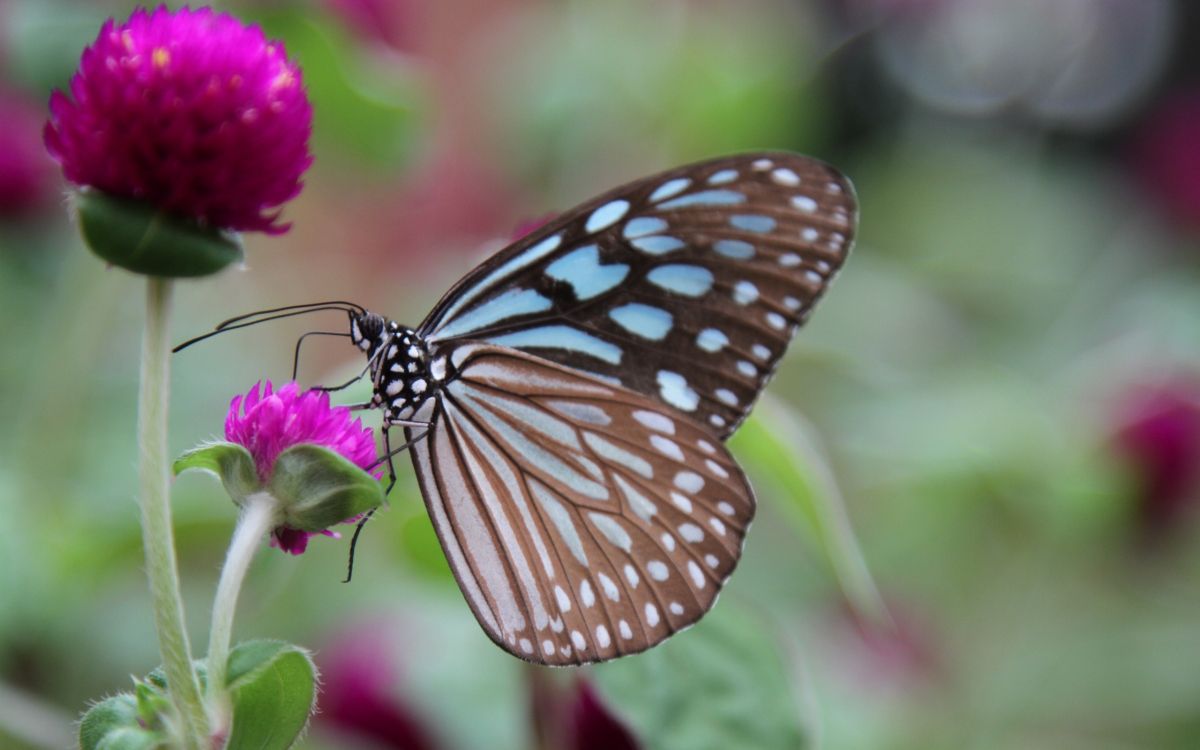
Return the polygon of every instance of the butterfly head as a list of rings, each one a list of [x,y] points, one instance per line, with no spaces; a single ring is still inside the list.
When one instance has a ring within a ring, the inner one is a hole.
[[[369,311],[350,311],[350,337],[354,345],[371,357],[385,344],[398,328],[397,324]]]

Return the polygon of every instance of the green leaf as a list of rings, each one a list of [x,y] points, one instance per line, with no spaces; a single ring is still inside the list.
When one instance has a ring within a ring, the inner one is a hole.
[[[283,451],[276,460],[272,476],[268,484],[268,491],[280,501],[285,525],[304,531],[320,531],[379,506],[384,500],[383,487],[378,480],[336,452],[317,445],[300,444]]]
[[[195,469],[206,471],[215,475],[219,478],[234,501],[240,507],[248,496],[261,490],[261,483],[258,477],[253,457],[246,448],[237,444],[226,442],[214,442],[201,445],[182,454],[173,464],[173,471],[176,476],[186,470]]]
[[[226,750],[285,750],[291,746],[304,729],[315,705],[317,672],[308,652],[294,645],[277,641],[260,640],[243,643],[234,647],[228,662],[228,688],[232,696],[233,720]]]
[[[89,248],[105,261],[137,273],[168,277],[194,277],[212,274],[243,257],[242,245],[237,236],[212,227],[201,226],[192,220],[168,214],[147,203],[111,195],[95,189],[83,189],[76,194],[75,206],[78,213],[80,229]]]
[[[639,656],[595,666],[592,671],[609,705],[628,721],[643,745],[661,750],[725,750],[729,748],[754,748],[758,750],[796,750],[807,747],[807,738],[799,719],[798,702],[774,640],[753,620],[723,602],[692,629]]]
[[[122,693],[100,702],[87,711],[80,722],[79,742],[81,750],[146,750],[163,746],[165,739],[162,732],[141,726],[140,720],[139,701],[134,695]]]
[[[833,474],[811,427],[783,402],[764,395],[761,404],[730,441],[730,447],[756,483],[768,488],[760,495],[777,499],[784,513],[820,552],[850,605],[861,615],[881,623],[888,622],[886,609],[854,534]]]

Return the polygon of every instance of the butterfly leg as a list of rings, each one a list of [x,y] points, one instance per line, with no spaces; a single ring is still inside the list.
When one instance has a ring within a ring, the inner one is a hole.
[[[385,446],[385,453],[368,469],[372,469],[386,461],[388,466],[389,476],[389,482],[384,493],[386,498],[390,493],[397,481],[397,477],[394,465],[394,456],[422,439],[428,434],[427,430],[414,439],[405,443],[396,449],[391,449],[389,425],[384,426],[382,430]],[[376,509],[372,509],[359,521],[351,540],[346,579],[342,582],[347,583],[352,579],[355,549],[360,535],[365,525],[373,515]],[[397,424],[408,426],[428,426],[429,422],[398,422]]]
[[[347,575],[342,583],[349,583],[352,579],[356,546],[360,535],[365,525],[372,517],[375,511],[374,507],[364,515],[357,524],[351,540],[348,558]],[[368,470],[374,468],[386,459],[388,464],[389,474],[389,482],[384,493],[385,497],[389,495],[397,480],[394,464],[392,460],[393,454],[390,449],[390,439],[389,426],[385,424],[382,430],[385,446],[385,456],[373,464]]]

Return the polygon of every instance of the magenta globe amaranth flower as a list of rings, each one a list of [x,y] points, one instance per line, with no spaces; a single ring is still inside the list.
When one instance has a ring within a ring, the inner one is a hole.
[[[84,51],[68,93],[54,92],[43,137],[48,151],[60,164],[67,179],[82,188],[73,199],[87,247],[109,263],[152,276],[198,276],[212,273],[243,257],[241,243],[232,231],[257,230],[275,234],[288,229],[279,222],[280,206],[301,191],[301,177],[312,161],[308,147],[312,115],[297,66],[288,60],[282,44],[267,40],[260,29],[206,8],[171,11],[163,6],[152,12],[139,8],[123,25],[108,20],[94,43]]]
[[[276,208],[299,193],[302,175],[311,162],[308,146],[312,115],[297,66],[288,60],[282,44],[267,40],[260,29],[206,8],[171,11],[162,6],[152,13],[140,8],[122,25],[107,21],[93,45],[85,50],[70,87],[71,97],[56,91],[50,102],[51,116],[45,130],[45,143],[71,182],[116,195],[144,200],[170,213],[193,218],[213,226],[241,230],[283,231]]]
[[[376,467],[376,445],[373,431],[363,426],[360,419],[352,419],[347,407],[331,407],[328,393],[314,390],[302,392],[296,383],[290,382],[275,390],[269,380],[253,386],[247,394],[237,396],[232,400],[225,424],[225,437],[231,443],[242,446],[252,457],[258,480],[266,486],[278,480],[280,456],[296,445],[315,445],[331,450],[377,479],[382,475],[382,467]],[[310,537],[317,533],[337,537],[336,533],[326,530],[308,530],[284,523],[273,530],[271,544],[291,554],[303,554]],[[334,519],[345,522],[355,520],[357,513]]]

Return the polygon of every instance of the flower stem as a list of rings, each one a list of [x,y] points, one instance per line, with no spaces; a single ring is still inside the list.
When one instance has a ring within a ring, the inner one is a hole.
[[[169,497],[169,467],[167,451],[167,418],[169,371],[168,321],[171,291],[171,280],[150,276],[147,291],[147,312],[144,332],[139,403],[140,497],[144,550],[161,656],[172,700],[182,720],[181,732],[186,748],[200,748],[207,745],[207,725],[184,625],[184,614],[178,578]]]
[[[226,694],[226,669],[229,656],[234,616],[241,586],[253,558],[265,534],[278,523],[279,502],[268,492],[257,492],[246,498],[242,512],[229,547],[219,582],[213,608],[207,668],[208,680],[207,695],[215,731],[219,734],[228,729],[228,708]]]

